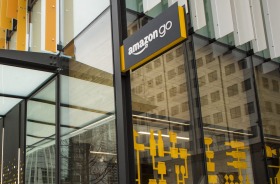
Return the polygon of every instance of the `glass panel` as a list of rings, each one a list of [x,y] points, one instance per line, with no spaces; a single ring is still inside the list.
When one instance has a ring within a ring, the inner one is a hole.
[[[157,183],[161,182],[174,183],[193,183],[193,179],[191,161],[192,150],[190,147],[191,138],[189,133],[190,127],[190,119],[189,102],[187,90],[187,84],[184,61],[183,46],[180,45],[136,70],[131,73],[131,84],[132,100],[133,116],[134,142],[136,174],[136,183]]]
[[[55,183],[56,168],[55,163],[55,148],[56,150],[55,137],[56,132],[55,129],[56,122],[55,120],[56,114],[55,110],[56,100],[56,81],[53,81],[29,100],[27,106],[26,138],[26,162],[25,183],[33,183],[44,184]]]
[[[24,96],[25,97],[29,95],[34,90],[50,77],[53,75],[52,73],[22,68],[10,66],[2,65],[0,63],[0,74],[2,81],[1,79],[0,86],[0,93],[5,94],[20,96]],[[10,85],[13,84],[15,85]]]
[[[148,16],[151,17],[155,17],[161,13],[167,8],[168,8],[168,1],[164,0],[163,1],[159,0],[126,0],[126,5],[127,9],[133,10],[135,12],[144,13]]]
[[[22,100],[20,99],[15,98],[1,97],[0,95],[0,115],[4,116],[5,115],[17,104]]]
[[[61,94],[62,98],[61,111],[61,164],[61,172],[62,176],[61,181],[63,183],[118,183],[117,172],[117,160],[116,139],[115,120],[114,99],[113,76],[109,73],[71,60],[70,65],[70,70],[68,76],[61,76]]]
[[[262,120],[264,136],[266,150],[266,154],[268,166],[268,170],[271,184],[275,184],[280,181],[280,121],[280,101],[279,96],[280,92],[279,88],[280,82],[280,76],[278,67],[273,69],[272,67],[268,72],[264,69],[265,65],[260,65],[255,68],[256,80],[259,97],[260,108]]]
[[[64,54],[72,57],[67,68],[63,72],[61,79],[61,128],[61,146],[60,150],[61,166],[61,183],[118,183],[117,157],[116,138],[115,113],[115,105],[113,79],[113,71],[111,25],[111,12],[107,4],[102,10],[100,7],[109,2],[85,1],[78,7],[87,6],[82,10],[74,15],[74,31],[78,26],[82,26],[79,21],[79,14],[85,15],[86,10],[93,12],[91,4],[92,2],[97,11],[87,18],[88,23],[82,27],[79,34],[74,38],[64,49]],[[68,16],[64,21],[70,21]],[[63,3],[72,3],[68,0]],[[80,3],[80,1],[72,1],[75,3]],[[95,6],[96,2],[99,6]]]
[[[257,146],[261,144],[261,140],[259,136],[257,106],[253,84],[252,62],[250,57],[246,59],[246,54],[237,50],[229,50],[225,47],[216,43],[201,46],[202,41],[200,38],[194,37],[195,50],[200,101],[202,115],[207,165],[209,183],[255,183],[257,175],[262,175],[264,163],[257,163],[256,158],[261,160],[262,158],[255,155],[261,155],[262,151]],[[253,167],[259,167],[258,173],[253,173]]]
[[[63,45],[65,46],[75,38],[87,28],[94,20],[98,18],[98,17],[105,9],[109,7],[111,1],[107,0],[82,0],[84,1],[76,0],[64,0],[62,1],[63,7],[63,31]],[[103,31],[107,29],[102,29]]]

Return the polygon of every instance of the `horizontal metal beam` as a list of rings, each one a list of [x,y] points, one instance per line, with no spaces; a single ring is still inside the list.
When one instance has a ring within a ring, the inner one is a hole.
[[[28,97],[16,95],[6,94],[0,93],[0,97],[14,98],[21,99],[25,99]]]
[[[22,51],[10,50],[6,50],[0,49],[0,64],[18,67],[31,69],[50,72],[56,72],[61,62],[65,62],[68,58],[63,58],[56,55],[44,53],[30,52]]]

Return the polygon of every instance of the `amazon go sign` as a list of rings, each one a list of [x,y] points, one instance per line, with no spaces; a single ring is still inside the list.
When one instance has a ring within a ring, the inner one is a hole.
[[[183,7],[178,7],[178,4],[176,3],[169,8],[159,16],[152,20],[138,31],[131,36],[124,40],[124,44],[121,48],[121,67],[123,72],[136,68],[142,65],[156,57],[179,43],[183,41],[187,38],[185,20],[185,12]]]

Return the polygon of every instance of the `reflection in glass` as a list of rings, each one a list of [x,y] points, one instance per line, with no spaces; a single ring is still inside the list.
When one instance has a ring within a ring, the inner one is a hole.
[[[280,180],[280,104],[279,91],[280,75],[278,65],[275,64],[275,67],[270,67],[268,62],[260,65],[255,68],[255,73],[258,92],[262,121],[264,136],[268,169],[271,184],[277,184]]]
[[[145,65],[139,68],[131,73],[131,84],[133,116],[134,141],[136,176],[136,183],[154,183],[162,181],[169,183],[185,182],[192,183],[192,168],[190,164],[190,157],[192,153],[190,146],[190,138],[189,136],[190,120],[188,99],[184,59],[182,44]]]
[[[63,12],[63,24],[64,22],[63,28],[64,32],[63,33],[63,45],[65,46],[68,44],[75,38],[85,30],[94,20],[98,18],[98,17],[110,4],[109,0],[101,0],[103,1],[95,0],[82,0],[84,1],[76,0],[63,0],[62,2],[64,11]],[[100,29],[103,30],[107,30],[105,29]]]
[[[246,55],[239,51],[235,50],[228,51],[217,43],[202,45],[203,41],[198,38],[194,37],[195,51],[197,66],[197,76],[199,81],[199,91],[201,106],[203,125],[206,154],[207,163],[208,179],[209,183],[221,183],[230,182],[245,183],[247,182],[254,183],[254,178],[252,169],[253,165],[252,150],[258,139],[252,139],[257,138],[256,131],[258,119],[254,89],[252,87],[252,68],[250,58],[246,58]],[[211,54],[211,60],[209,58]]]
[[[56,100],[55,92],[56,86],[55,88],[56,81],[54,80],[29,100],[27,106],[26,138],[26,160],[25,183],[44,184],[55,183],[55,146],[55,124],[56,126],[55,118],[56,114],[55,110]]]
[[[113,79],[112,74],[74,61],[70,61],[70,69],[68,75],[61,75],[61,147],[60,151],[61,163],[61,183],[118,183],[117,170],[117,159],[116,140],[115,123],[114,96]],[[88,71],[87,74],[79,71]]]

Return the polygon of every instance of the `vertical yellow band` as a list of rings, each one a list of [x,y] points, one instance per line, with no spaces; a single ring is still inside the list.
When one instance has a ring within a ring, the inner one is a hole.
[[[184,8],[180,6],[178,7],[179,17],[180,23],[181,37],[186,38],[187,38],[186,24],[185,13]]]
[[[45,49],[52,52],[56,52],[57,51],[56,44],[57,43],[56,40],[56,0],[47,0],[46,3],[46,26],[45,45]]]
[[[27,0],[18,0],[18,6],[17,23],[17,45],[16,49],[19,50],[25,51],[26,49],[26,39],[27,29]]]
[[[124,50],[124,46],[123,44],[120,48],[120,55],[121,59],[120,57],[121,61],[121,71],[124,71],[125,69],[125,60],[124,53],[125,55]]]

